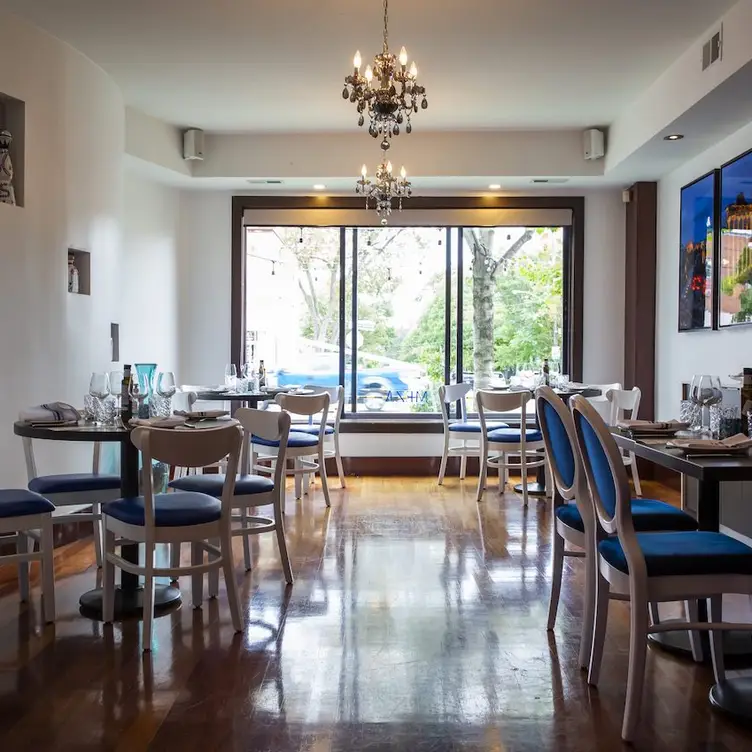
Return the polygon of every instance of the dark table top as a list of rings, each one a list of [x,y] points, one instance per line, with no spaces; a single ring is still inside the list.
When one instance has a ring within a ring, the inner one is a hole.
[[[81,421],[77,426],[48,426],[44,427],[34,426],[18,420],[14,425],[14,433],[19,436],[37,439],[64,441],[97,442],[122,442],[128,440],[130,435],[130,429],[122,426],[99,426]]]
[[[748,455],[732,456],[705,456],[685,455],[683,451],[666,447],[667,438],[640,439],[636,440],[617,429],[612,429],[612,433],[618,446],[625,450],[633,452],[637,456],[678,472],[703,481],[731,481],[752,480],[752,457]]]

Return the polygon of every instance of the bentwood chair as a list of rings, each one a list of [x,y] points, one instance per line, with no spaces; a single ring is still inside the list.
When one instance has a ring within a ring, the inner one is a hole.
[[[322,488],[327,508],[331,506],[326,470],[324,442],[326,434],[325,430],[330,400],[329,393],[309,395],[294,395],[281,393],[276,396],[275,401],[283,409],[294,415],[298,415],[307,417],[320,415],[318,435],[291,430],[288,438],[286,455],[287,465],[292,461],[293,468],[285,468],[286,475],[295,477],[295,498],[300,499],[303,494],[304,478],[306,493],[308,489],[308,477],[318,472],[321,478]],[[251,461],[250,466],[253,472],[264,473],[270,475],[274,473],[280,446],[279,440],[272,440],[253,435],[251,439]],[[272,467],[260,463],[265,462],[271,462]]]
[[[284,473],[288,438],[290,430],[290,415],[285,412],[263,411],[239,407],[234,416],[242,426],[244,435],[240,464],[241,473],[236,479],[231,505],[233,510],[240,510],[240,517],[232,522],[240,522],[240,527],[233,526],[232,536],[243,538],[244,562],[246,571],[251,571],[250,536],[275,531],[286,581],[293,585],[293,578],[284,531],[282,507],[284,500]],[[279,443],[278,447],[273,480],[266,476],[250,474],[250,442],[252,436]],[[204,493],[217,498],[222,496],[226,476],[222,474],[190,475],[173,481],[169,486],[175,490]],[[273,517],[250,515],[248,511],[263,506],[272,506]]]
[[[467,456],[477,457],[480,453],[481,425],[480,420],[470,422],[467,417],[466,396],[473,387],[467,383],[441,385],[439,389],[439,400],[444,430],[444,443],[438,481],[438,485],[442,485],[449,456],[460,456],[460,471],[459,478],[463,480],[466,476]],[[459,403],[460,420],[451,420],[449,414],[449,406],[453,403]],[[509,428],[508,424],[500,421],[487,421],[487,428],[491,430],[499,428]],[[450,442],[461,442],[454,445]]]
[[[2,489],[0,493],[0,535],[16,533],[16,554],[0,555],[0,565],[17,563],[18,567],[19,589],[21,599],[24,603],[30,599],[29,574],[29,562],[40,561],[42,570],[42,592],[44,621],[50,623],[55,621],[55,606],[52,513],[54,506],[50,501],[39,494],[23,489]],[[34,550],[37,543],[40,550]]]
[[[231,535],[231,510],[239,459],[241,432],[236,424],[220,428],[195,430],[135,428],[130,438],[142,454],[143,496],[108,501],[102,508],[105,537],[103,614],[105,623],[112,623],[114,616],[115,567],[144,578],[143,597],[143,652],[151,651],[155,577],[192,575],[194,608],[201,607],[203,573],[223,568],[232,621],[236,633],[243,630],[233,566]],[[185,491],[155,494],[152,485],[152,459],[185,467],[205,467],[225,457],[229,458],[221,498],[198,492]],[[155,566],[155,548],[158,543],[177,543],[190,542],[192,547],[191,566]],[[122,541],[144,543],[144,565],[130,563],[115,552]],[[204,563],[204,552],[209,555]]]
[[[339,443],[340,431],[340,422],[344,406],[344,387],[340,385],[335,387],[326,387],[310,384],[303,387],[307,389],[313,389],[317,394],[328,393],[330,397],[329,413],[334,412],[333,421],[328,420],[325,428],[324,449],[325,457],[334,457],[338,473],[341,488],[346,488],[346,483]],[[311,416],[307,425],[294,424],[293,430],[297,432],[309,433],[317,437],[321,429],[319,424],[313,424]]]
[[[581,668],[588,669],[590,665],[595,592],[595,574],[594,555],[597,533],[596,521],[577,445],[573,419],[568,408],[552,389],[544,386],[536,389],[536,403],[538,418],[545,445],[555,492],[554,497],[553,563],[552,584],[547,627],[551,631],[555,626],[561,587],[564,557],[585,557],[586,572],[583,617],[579,658]],[[691,516],[664,502],[647,499],[631,499],[631,505],[635,528],[641,531],[696,530],[698,525]],[[654,623],[659,623],[657,607],[651,603],[651,617]],[[699,642],[695,639],[692,647],[699,652]],[[695,652],[696,659],[701,659],[701,653]]]
[[[598,523],[607,536],[598,542],[596,600],[592,651],[590,684],[596,683],[604,643],[609,597],[618,596],[630,599],[630,641],[626,698],[621,739],[632,741],[637,730],[644,682],[648,634],[676,630],[709,630],[713,665],[717,684],[724,681],[722,631],[752,629],[750,624],[734,624],[722,621],[722,596],[727,593],[752,594],[752,548],[722,533],[705,531],[637,533],[630,500],[630,488],[621,454],[607,427],[594,408],[578,395],[571,402],[577,442],[582,459],[584,472]],[[683,600],[708,599],[709,621],[700,621],[696,613],[690,614],[687,622],[673,620],[650,626],[648,603]]]
[[[641,391],[637,386],[630,390],[616,389],[609,389],[605,395],[610,404],[610,415],[609,424],[614,427],[621,419],[637,419],[641,396]],[[630,467],[636,495],[642,496],[640,481],[638,473],[636,456],[631,452],[621,452],[625,466]]]
[[[39,494],[50,500],[55,505],[55,513],[52,518],[53,525],[71,522],[92,522],[96,561],[98,567],[102,567],[102,548],[101,503],[116,499],[120,496],[121,479],[119,475],[99,473],[101,444],[93,443],[92,473],[72,473],[49,475],[38,475],[32,439],[27,437],[22,437],[29,490]],[[92,508],[90,512],[81,512],[88,507]]]

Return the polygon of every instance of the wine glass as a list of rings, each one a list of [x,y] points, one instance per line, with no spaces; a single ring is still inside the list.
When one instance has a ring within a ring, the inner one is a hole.
[[[172,398],[176,392],[176,384],[174,372],[159,372],[157,379],[156,392],[162,397],[168,399]]]
[[[105,372],[93,372],[90,377],[89,394],[93,399],[92,411],[97,425],[103,425],[103,400],[109,396],[110,392],[110,382],[109,375]]]
[[[142,409],[147,393],[137,373],[132,373],[129,388],[129,395],[135,406],[134,417],[141,417]]]
[[[701,375],[693,377],[691,388],[691,398],[694,403],[700,405],[701,415],[701,430],[704,431],[706,422],[705,418],[707,414],[708,431],[710,429],[709,422],[709,407],[722,401],[722,395],[719,376]]]
[[[225,384],[229,389],[231,391],[235,391],[237,384],[237,369],[235,363],[231,363],[226,365],[225,372]]]

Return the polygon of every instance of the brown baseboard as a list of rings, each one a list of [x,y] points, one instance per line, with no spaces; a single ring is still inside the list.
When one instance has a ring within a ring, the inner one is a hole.
[[[343,467],[346,475],[353,476],[391,476],[424,477],[438,476],[440,464],[440,457],[343,457]],[[447,463],[446,476],[459,476],[460,464],[460,457],[450,457]],[[477,476],[479,471],[479,462],[477,457],[467,457],[467,476]],[[333,459],[327,459],[327,475],[336,475],[336,467]]]

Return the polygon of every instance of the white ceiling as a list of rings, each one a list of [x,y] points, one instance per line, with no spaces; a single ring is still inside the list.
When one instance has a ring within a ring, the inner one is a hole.
[[[366,61],[380,49],[381,0],[23,0],[0,0],[0,11],[10,10],[66,41],[100,64],[120,84],[128,104],[174,125],[200,127],[210,131],[323,131],[352,129],[357,121],[353,106],[341,99],[342,83],[357,47]],[[429,109],[415,116],[421,128],[442,130],[496,128],[574,128],[609,124],[732,4],[734,0],[390,0],[390,38],[396,52],[403,43],[416,61],[429,98]]]

